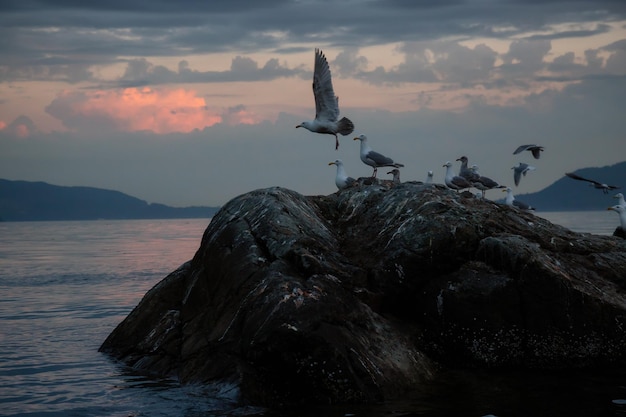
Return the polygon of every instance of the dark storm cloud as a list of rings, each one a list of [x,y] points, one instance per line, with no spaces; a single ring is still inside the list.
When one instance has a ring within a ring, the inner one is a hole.
[[[303,45],[322,44],[344,50],[348,56],[337,56],[338,74],[353,74],[374,83],[424,81],[436,81],[435,71],[443,70],[452,80],[460,74],[451,68],[429,68],[418,53],[406,52],[407,62],[390,73],[378,68],[368,73],[362,72],[367,61],[362,57],[349,58],[361,47],[403,42],[409,44],[446,38],[490,37],[508,39],[534,31],[547,31],[552,24],[597,21],[608,22],[626,17],[626,4],[622,1],[523,1],[432,0],[424,1],[392,0],[357,0],[341,2],[318,0],[222,0],[218,1],[186,0],[174,2],[167,0],[99,0],[86,2],[77,0],[4,0],[0,6],[0,81],[29,80],[53,80],[69,82],[98,81],[90,66],[115,64],[131,58],[180,57],[221,52],[243,54],[262,51],[279,55],[303,51]],[[241,61],[224,73],[205,73],[186,68],[177,72],[165,68],[149,67],[141,77],[126,75],[119,83],[134,85],[170,82],[211,82],[257,80],[296,75],[297,70],[284,68],[277,62],[269,62],[262,66],[245,68],[246,61]],[[570,28],[563,32],[530,35],[529,41],[545,41],[567,37],[584,37],[606,32],[610,28],[606,22],[591,28]],[[471,55],[471,70],[475,77],[482,76],[493,58],[488,50],[467,51],[458,47],[454,52]]]

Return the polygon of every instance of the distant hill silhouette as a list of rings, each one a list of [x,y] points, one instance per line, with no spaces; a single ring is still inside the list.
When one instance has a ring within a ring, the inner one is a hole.
[[[81,220],[110,219],[208,218],[213,216],[217,211],[218,207],[204,207],[200,206],[180,208],[172,207],[161,204],[150,204],[144,201],[117,191],[88,187],[73,187],[52,185],[44,182],[12,181],[0,178],[0,220],[5,221]]]
[[[600,190],[594,188],[592,184],[584,181],[575,180],[564,175],[551,185],[538,192],[525,194],[515,195],[519,200],[536,207],[540,211],[588,211],[602,210],[617,203],[613,196],[618,192],[626,193],[626,161],[611,166],[587,168],[580,169],[572,172],[585,178],[612,185],[623,187],[605,194]]]

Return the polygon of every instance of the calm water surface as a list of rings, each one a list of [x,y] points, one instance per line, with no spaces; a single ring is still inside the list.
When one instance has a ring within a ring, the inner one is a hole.
[[[448,372],[403,401],[371,406],[312,407],[278,412],[235,406],[227,393],[219,395],[202,386],[181,386],[175,381],[150,378],[135,374],[96,350],[117,324],[121,322],[151,287],[183,263],[192,258],[209,219],[180,220],[86,221],[66,222],[18,222],[0,223],[0,416],[241,416],[245,415],[288,416],[474,416],[549,416],[568,415],[609,416],[626,415],[626,379],[620,375],[581,375],[513,374]],[[595,223],[589,213],[540,213],[544,217],[577,231],[610,235],[617,225],[617,216],[602,212]]]

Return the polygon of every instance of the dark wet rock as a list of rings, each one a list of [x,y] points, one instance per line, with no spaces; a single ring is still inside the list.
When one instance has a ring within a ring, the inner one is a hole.
[[[620,226],[618,226],[615,230],[613,234],[613,236],[620,237],[624,239],[626,239],[626,231]]]
[[[304,196],[281,187],[257,190],[236,198],[224,206],[208,225],[196,256],[155,286],[103,343],[101,350],[140,370],[179,378],[184,382],[223,382],[239,388],[241,400],[266,405],[314,402],[366,402],[396,397],[431,377],[440,366],[472,366],[486,368],[547,368],[551,369],[625,367],[626,361],[626,242],[619,238],[576,233],[529,213],[433,185],[406,183],[397,185],[381,180],[352,187],[328,196]]]

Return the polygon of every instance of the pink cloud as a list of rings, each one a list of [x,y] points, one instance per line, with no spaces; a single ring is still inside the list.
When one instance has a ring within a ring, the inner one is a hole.
[[[227,110],[211,109],[203,97],[198,96],[195,91],[182,89],[127,88],[119,90],[107,90],[91,92],[64,92],[58,95],[46,109],[48,113],[60,120],[69,129],[90,129],[107,128],[125,131],[137,131],[146,130],[161,134],[175,132],[189,132],[195,129],[202,129],[222,122],[235,123],[255,123],[255,117],[242,109],[240,114],[235,117]]]

